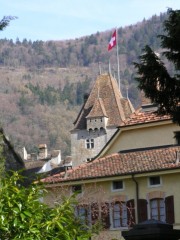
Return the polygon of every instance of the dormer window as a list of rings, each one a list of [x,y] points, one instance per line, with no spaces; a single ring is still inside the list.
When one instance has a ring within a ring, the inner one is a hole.
[[[91,149],[94,148],[94,139],[86,139],[86,147],[87,149]]]

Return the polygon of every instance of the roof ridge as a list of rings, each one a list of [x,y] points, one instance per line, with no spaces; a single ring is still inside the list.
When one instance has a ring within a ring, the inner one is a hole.
[[[123,154],[124,153],[139,152],[154,150],[166,149],[171,148],[177,148],[179,145],[172,144],[170,145],[154,146],[141,148],[133,149],[121,150],[117,153]]]

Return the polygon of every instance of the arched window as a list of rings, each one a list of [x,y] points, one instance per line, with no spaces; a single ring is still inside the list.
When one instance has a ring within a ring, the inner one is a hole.
[[[92,136],[93,132],[92,128],[90,128],[89,131],[89,135]]]
[[[104,134],[105,132],[105,130],[102,126],[100,129],[100,135]]]

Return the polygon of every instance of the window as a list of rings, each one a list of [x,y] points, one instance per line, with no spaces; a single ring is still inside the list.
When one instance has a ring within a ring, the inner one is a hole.
[[[157,186],[161,185],[161,181],[160,176],[152,176],[154,177],[149,177],[149,186]]]
[[[106,130],[102,127],[100,127],[100,135],[102,135],[106,134]]]
[[[149,218],[157,220],[163,221],[170,224],[174,224],[175,220],[174,207],[174,198],[171,194],[171,196],[167,196],[166,198],[157,197],[153,198],[148,201],[145,199],[139,199],[139,204],[140,208],[139,209],[140,221],[145,221]],[[156,192],[158,196],[159,194],[159,192],[157,191],[153,193],[153,196]]]
[[[176,143],[176,144],[180,145],[180,131],[176,131],[178,132],[174,132],[174,136]]]
[[[72,185],[72,190],[73,194],[75,192],[79,193],[82,193],[82,186],[80,185],[75,185],[73,187]]]
[[[89,130],[89,136],[92,136],[93,135],[93,131],[91,127]]]
[[[113,181],[112,184],[112,189],[113,191],[122,190],[124,189],[124,186],[122,185],[124,185],[122,180],[118,180],[120,181]]]
[[[79,205],[81,206],[77,206],[75,210],[75,213],[79,220],[80,220],[81,224],[85,224],[89,225],[90,223],[91,216],[90,214],[90,210],[88,205]]]
[[[98,203],[94,202],[89,205],[84,204],[80,205],[75,208],[75,212],[76,216],[80,219],[82,223],[85,223],[89,225],[94,225],[98,221],[100,220],[104,229],[115,228],[126,228],[129,226],[133,226],[135,223],[135,212],[134,199],[132,199],[126,202],[118,201],[120,200],[113,202],[106,202]]]
[[[121,202],[115,202],[112,207],[113,209],[112,208],[113,215],[112,213],[113,217],[113,228],[126,227],[127,225],[127,208],[125,203]]]
[[[86,147],[87,149],[91,149],[94,148],[94,139],[86,139]]]
[[[100,204],[102,205],[98,207],[97,203],[92,204],[91,209],[91,223],[94,224],[98,219],[102,221],[102,224],[104,229],[115,228],[127,227],[128,218],[127,207],[125,202],[121,202],[120,201],[112,203],[109,203],[105,202]]]
[[[165,222],[165,206],[164,199],[154,199],[150,200],[150,209],[151,219],[153,219]]]

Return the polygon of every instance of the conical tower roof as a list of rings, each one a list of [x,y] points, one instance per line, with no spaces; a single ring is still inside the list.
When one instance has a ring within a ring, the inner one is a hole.
[[[129,99],[123,98],[119,89],[116,79],[111,76],[113,75],[107,74],[100,74],[102,75],[98,76],[87,100],[84,104],[75,122],[74,123],[74,129],[86,129],[86,118],[89,117],[97,117],[101,115],[108,117],[108,120],[107,127],[115,127],[120,126],[120,125],[134,110],[131,103]],[[100,113],[97,113],[99,109]]]

